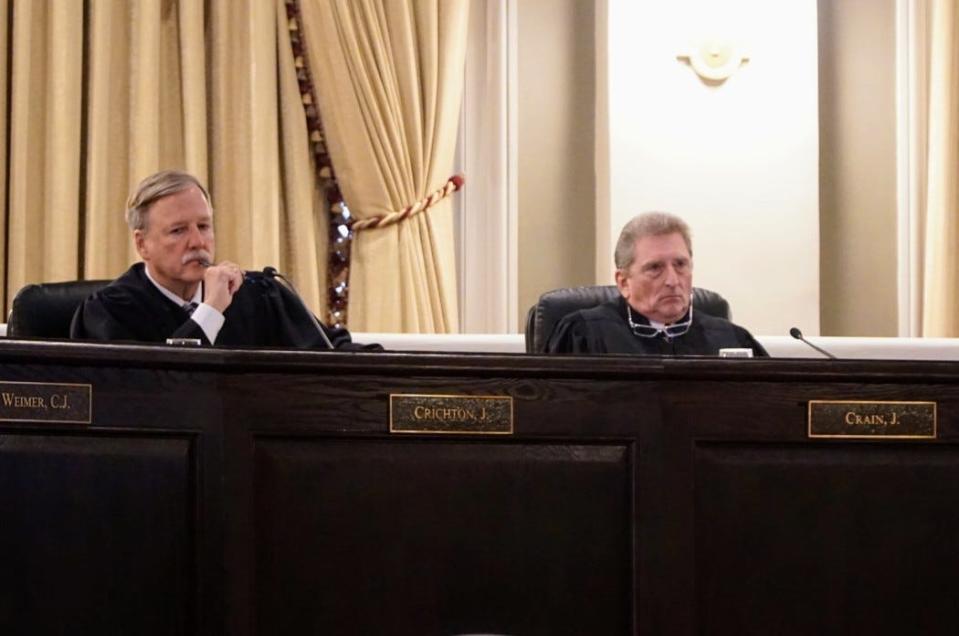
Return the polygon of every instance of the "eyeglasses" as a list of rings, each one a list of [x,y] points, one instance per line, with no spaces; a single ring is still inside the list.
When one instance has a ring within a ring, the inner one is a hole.
[[[685,334],[689,331],[693,320],[693,304],[689,305],[689,315],[688,319],[682,322],[664,326],[660,328],[647,324],[636,323],[633,319],[631,308],[627,302],[628,324],[634,335],[645,338],[653,338],[662,334],[667,341]]]

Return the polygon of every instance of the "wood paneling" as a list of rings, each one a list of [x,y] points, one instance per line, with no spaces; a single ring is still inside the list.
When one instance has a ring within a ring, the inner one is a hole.
[[[596,358],[431,354],[353,354],[87,345],[7,341],[0,350],[0,381],[91,383],[94,420],[89,426],[0,421],[0,620],[4,633],[269,634],[446,634],[951,633],[957,621],[955,572],[959,569],[959,515],[952,504],[959,498],[959,363],[945,362]],[[805,404],[812,399],[931,400],[938,403],[938,439],[912,442],[808,440]],[[515,407],[513,436],[389,435],[389,394],[509,395]]]

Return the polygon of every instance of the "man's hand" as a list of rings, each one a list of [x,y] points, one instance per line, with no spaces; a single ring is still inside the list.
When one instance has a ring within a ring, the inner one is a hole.
[[[244,272],[235,263],[225,261],[209,267],[204,272],[204,302],[220,312],[222,314],[231,303],[233,296],[243,283]]]

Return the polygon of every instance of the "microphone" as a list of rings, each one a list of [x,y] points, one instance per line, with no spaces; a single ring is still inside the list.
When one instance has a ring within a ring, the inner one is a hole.
[[[249,270],[244,272],[243,281],[245,283],[258,283],[266,279],[271,279],[278,276],[278,271],[274,268],[269,266],[260,271],[255,271]],[[202,258],[197,261],[202,267],[207,268],[213,266],[213,262]]]
[[[274,268],[270,266],[266,266],[262,272],[254,272],[262,278],[279,280],[284,287],[289,290],[301,307],[306,313],[329,350],[334,350],[335,348],[326,333],[325,330],[300,296],[292,282]]]
[[[259,283],[276,277],[278,273],[276,269],[271,267],[267,267],[260,271],[249,270],[244,272],[244,283]]]
[[[818,352],[831,359],[837,359],[834,355],[814,344],[805,338],[799,328],[793,327],[789,330],[789,334],[794,338],[801,341]]]
[[[335,348],[318,320],[313,314],[301,297],[292,283],[275,268],[271,266],[267,266],[261,271],[246,271],[244,274],[244,283],[248,283],[269,285],[268,281],[275,280],[279,280],[281,285],[291,292],[293,296],[301,307],[306,313],[316,330],[320,335],[323,341],[330,350],[334,350]],[[213,264],[203,259],[200,264],[205,267],[209,267]]]

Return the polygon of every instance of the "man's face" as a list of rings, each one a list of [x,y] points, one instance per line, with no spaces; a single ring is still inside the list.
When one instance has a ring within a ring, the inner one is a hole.
[[[213,263],[215,244],[211,210],[200,189],[194,186],[158,200],[150,207],[145,229],[133,231],[137,250],[156,282],[181,296],[192,295],[205,272],[205,264]]]
[[[620,292],[633,309],[653,321],[670,324],[682,318],[688,310],[692,285],[692,258],[680,233],[642,237],[634,244],[634,261],[626,271],[618,270],[616,274],[616,282]]]

